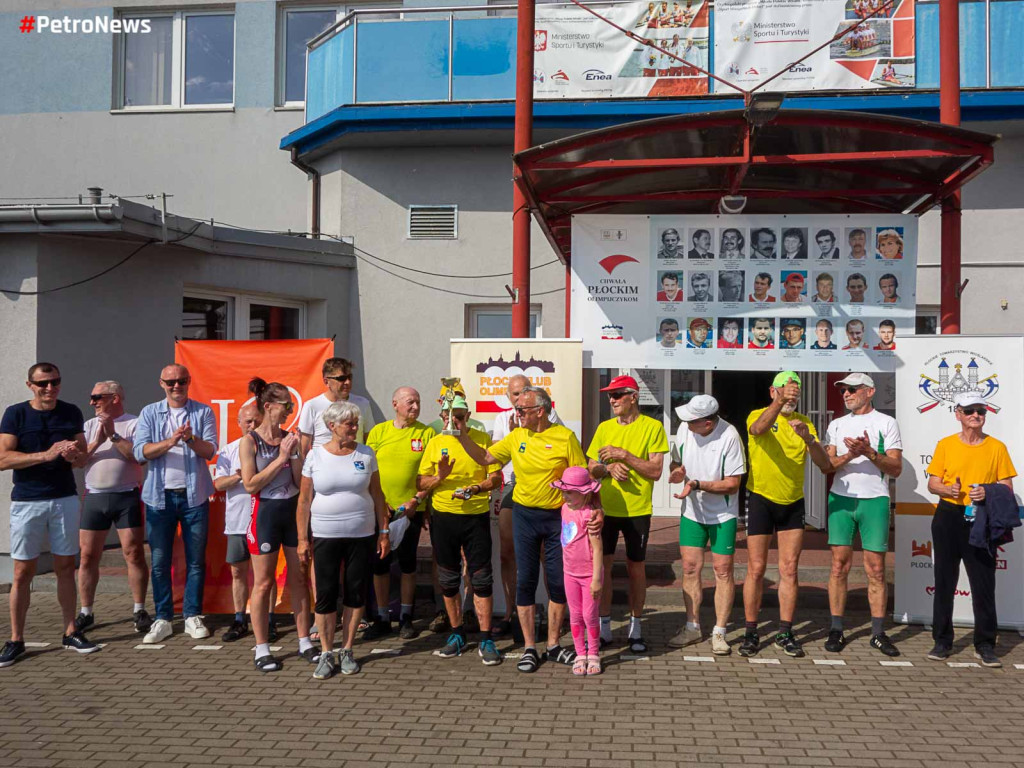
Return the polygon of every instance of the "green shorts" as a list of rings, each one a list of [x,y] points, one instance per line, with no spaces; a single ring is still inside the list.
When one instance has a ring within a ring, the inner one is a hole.
[[[688,518],[681,517],[679,541],[681,547],[695,547],[703,549],[709,542],[712,553],[729,556],[734,555],[737,530],[737,519],[735,518],[717,524],[707,524],[699,523]]]
[[[828,497],[828,544],[832,546],[852,546],[856,530],[860,531],[861,543],[864,550],[883,553],[888,550],[890,519],[890,497],[879,497],[867,499],[851,498],[830,493]]]

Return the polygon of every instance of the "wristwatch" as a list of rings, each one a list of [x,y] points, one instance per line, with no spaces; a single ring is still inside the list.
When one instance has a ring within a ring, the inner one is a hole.
[[[699,480],[694,480],[695,486],[694,485],[695,490],[700,491],[701,489],[701,485]]]
[[[111,435],[109,439],[111,443],[115,444],[119,442],[123,439],[119,434],[115,432]]]
[[[195,439],[195,438],[194,434],[186,438],[184,442],[188,443],[186,444],[191,444]]]

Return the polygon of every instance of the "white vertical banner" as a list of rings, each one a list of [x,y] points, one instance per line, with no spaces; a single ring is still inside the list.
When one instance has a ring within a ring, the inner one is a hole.
[[[896,483],[896,523],[894,621],[931,624],[934,587],[931,525],[937,498],[927,491],[927,468],[938,440],[961,430],[953,412],[956,395],[973,391],[986,399],[989,411],[984,431],[1006,444],[1015,466],[1024,462],[1024,406],[1020,393],[1024,387],[1024,336],[936,336],[912,336],[901,340],[902,366],[896,369],[896,414],[903,440],[904,469]],[[1024,529],[1017,529],[1014,541],[1000,547],[997,556],[996,599],[999,627],[1024,629]],[[954,622],[961,626],[974,624],[969,582],[962,566],[954,604]]]

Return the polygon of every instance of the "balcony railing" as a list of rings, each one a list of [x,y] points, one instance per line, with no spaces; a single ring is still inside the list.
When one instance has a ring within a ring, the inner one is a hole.
[[[306,122],[312,121],[339,106],[439,102],[512,101],[515,89],[516,5],[356,10],[307,44]],[[961,50],[961,83],[964,88],[1024,88],[1024,56],[1021,52],[1021,41],[1024,37],[1024,0],[960,0]],[[938,0],[918,0],[916,12],[917,90],[938,88],[939,57]],[[710,26],[709,66],[714,67],[714,12],[712,7]],[[589,5],[615,5],[614,0]]]

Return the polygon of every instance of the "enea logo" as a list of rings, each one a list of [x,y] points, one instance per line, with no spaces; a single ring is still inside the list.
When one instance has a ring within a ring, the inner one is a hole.
[[[787,70],[791,73],[810,73],[814,70],[808,65],[800,63],[791,67]]]
[[[568,83],[570,79],[564,71],[560,69],[551,75],[551,80],[556,82],[563,83]]]
[[[545,75],[544,75],[543,71],[534,69],[533,79],[534,83],[544,83],[545,79]]]
[[[583,72],[585,81],[611,81],[614,77],[598,69],[590,69]]]
[[[932,558],[932,541],[928,541],[919,543],[915,540],[912,540],[911,555],[913,557],[923,557]]]
[[[637,259],[627,255],[617,254],[606,257],[597,262],[610,276],[616,268],[623,264],[628,262],[639,263]]]
[[[548,34],[546,30],[540,29],[535,29],[534,38],[534,48],[535,52],[545,51],[547,48],[547,40]]]

